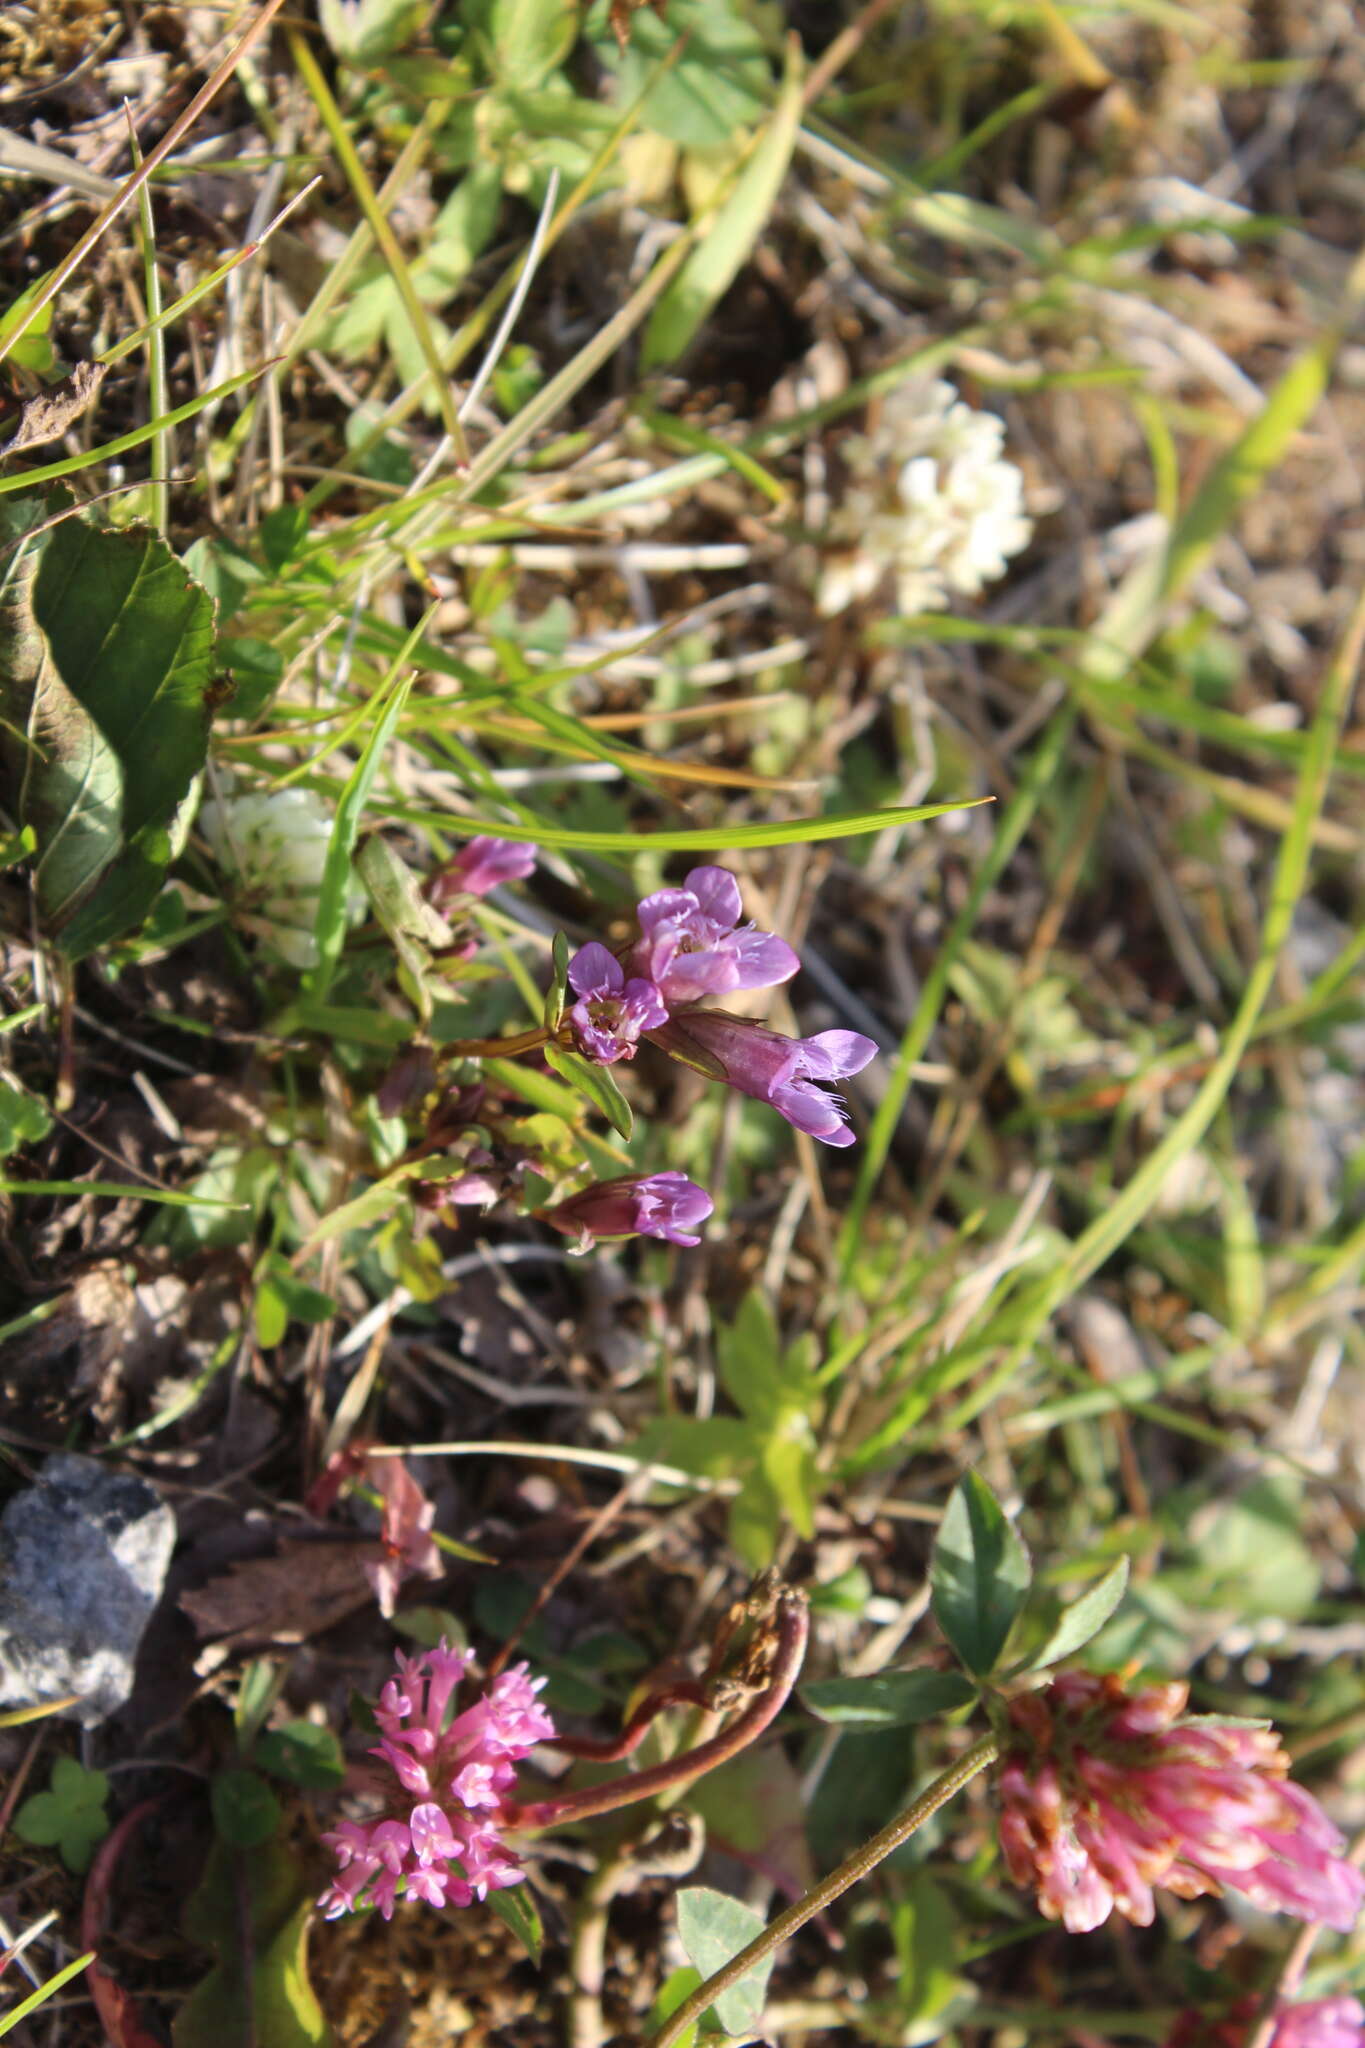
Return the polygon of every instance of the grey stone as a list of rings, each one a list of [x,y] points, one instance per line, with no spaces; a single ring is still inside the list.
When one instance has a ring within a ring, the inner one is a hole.
[[[0,1518],[0,1707],[35,1705],[78,1692],[81,1701],[63,1712],[88,1727],[100,1724],[130,1697],[137,1648],[162,1590],[175,1538],[175,1518],[154,1488],[140,1477],[112,1472],[91,1459],[60,1453],[48,1459],[36,1483],[13,1498]]]

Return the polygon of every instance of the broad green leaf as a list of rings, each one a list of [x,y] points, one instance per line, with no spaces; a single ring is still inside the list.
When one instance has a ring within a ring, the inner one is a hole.
[[[765,1923],[761,1915],[738,1900],[706,1887],[682,1890],[677,1901],[679,1935],[686,1953],[705,1980],[727,1963],[763,1931]],[[761,2017],[773,1958],[771,1954],[716,1999],[713,2007],[724,2029],[731,2034],[744,2034],[756,2027]]]
[[[1125,1555],[1066,1609],[1040,1650],[1029,1659],[1029,1669],[1041,1669],[1073,1655],[1096,1635],[1117,1609],[1124,1595],[1129,1577],[1129,1560]]]
[[[585,30],[605,63],[618,73],[619,104],[630,105],[650,86],[637,114],[639,125],[692,150],[718,149],[730,142],[739,130],[758,121],[767,106],[773,78],[762,37],[729,0],[670,0],[661,20],[651,6],[638,10],[631,20],[629,44],[622,57],[609,24],[606,0],[598,0]],[[686,49],[676,61],[663,70],[681,35],[687,35]]]
[[[800,70],[793,38],[786,78],[773,116],[726,199],[679,272],[666,289],[652,312],[642,344],[642,367],[649,369],[677,361],[735,278],[764,229],[790,162],[803,111]]]
[[[244,1768],[231,1768],[217,1773],[212,1782],[210,1802],[217,1831],[226,1843],[238,1849],[256,1849],[274,1835],[282,1818],[279,1800],[264,1779],[255,1771]]]
[[[204,763],[210,722],[208,696],[213,650],[213,603],[159,536],[147,529],[110,530],[67,518],[48,536],[37,581],[36,610],[62,677],[96,723],[123,766],[125,784],[122,824],[129,840],[151,824],[167,825]]]
[[[36,1846],[58,1846],[64,1865],[77,1875],[89,1867],[96,1846],[111,1830],[105,1809],[109,1786],[105,1772],[87,1770],[75,1759],[64,1755],[54,1762],[49,1789],[25,1800],[14,1816],[13,1827],[19,1838]]]
[[[780,1335],[771,1306],[763,1293],[755,1287],[744,1297],[733,1324],[717,1333],[716,1346],[719,1375],[727,1393],[748,1419],[764,1426],[774,1423],[785,1406],[786,1389],[783,1377]]]
[[[801,1779],[781,1745],[755,1744],[696,1781],[688,1790],[687,1802],[706,1822],[708,1844],[736,1857],[765,1876],[778,1879],[784,1892],[794,1897],[809,1888],[815,1874],[805,1834],[805,1805]]]
[[[1032,1577],[1027,1551],[985,1482],[972,1470],[964,1474],[947,1503],[934,1550],[931,1574],[934,1613],[942,1632],[967,1668],[980,1678],[989,1675],[997,1663],[1011,1629],[1026,1600]]]
[[[551,1042],[543,1048],[546,1063],[588,1099],[597,1108],[623,1140],[629,1141],[633,1127],[633,1114],[630,1105],[607,1067],[584,1059],[574,1053]]]
[[[544,1933],[540,1915],[528,1887],[524,1884],[491,1892],[488,1897],[488,1903],[496,1915],[519,1939],[533,1963],[539,1967],[543,1948]]]
[[[75,959],[136,927],[150,908],[184,832],[207,745],[212,674],[213,603],[157,534],[145,529],[108,530],[71,515],[9,552],[0,577],[0,743],[14,810],[35,839],[34,886],[40,912],[69,959]],[[30,498],[7,508],[0,527],[11,536],[35,525],[48,508]]]
[[[254,1760],[260,1768],[306,1789],[326,1790],[340,1785],[345,1775],[345,1764],[337,1738],[330,1729],[302,1720],[263,1733],[254,1746]]]
[[[179,2009],[171,2029],[176,2048],[328,2048],[332,2038],[307,1976],[306,1940],[313,1909],[301,1868],[283,1843],[272,1839],[247,1854],[213,1841],[203,1876],[184,1913],[184,1931],[191,1940],[215,1952],[219,1960]],[[242,1924],[244,1909],[250,1936],[251,1977],[248,1983]]]
[[[534,89],[564,62],[575,39],[578,24],[575,0],[466,0],[462,13],[472,27],[487,39],[498,84],[521,89]]]
[[[915,1725],[963,1707],[976,1698],[976,1687],[958,1673],[927,1670],[882,1672],[868,1677],[814,1681],[799,1687],[799,1698],[819,1719],[841,1727],[883,1728]]]
[[[0,1081],[0,1160],[8,1159],[13,1153],[41,1140],[51,1128],[52,1116],[46,1104],[38,1097],[21,1088]]]

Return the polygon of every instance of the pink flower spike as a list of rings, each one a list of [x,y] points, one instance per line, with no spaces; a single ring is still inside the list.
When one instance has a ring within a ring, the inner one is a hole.
[[[663,889],[641,900],[637,912],[643,936],[630,955],[629,966],[655,983],[668,1004],[693,1003],[705,996],[772,986],[790,979],[798,971],[799,959],[784,939],[737,925],[742,908],[739,886],[729,871],[709,865],[691,870],[682,889]]]
[[[462,897],[482,898],[500,885],[528,877],[536,867],[537,850],[533,845],[497,839],[487,835],[476,835],[467,841],[453,858],[429,876],[425,888],[426,899],[442,913]]]
[[[554,1737],[553,1722],[537,1697],[544,1680],[532,1680],[524,1663],[500,1674],[485,1696],[447,1722],[447,1712],[466,1667],[466,1654],[442,1644],[419,1657],[397,1656],[398,1675],[385,1684],[376,1716],[385,1739],[371,1751],[392,1769],[399,1790],[388,1812],[368,1821],[344,1821],[322,1838],[337,1858],[337,1874],[318,1904],[329,1918],[371,1906],[390,1918],[400,1891],[433,1907],[463,1906],[522,1879],[522,1871],[505,1838],[516,1765],[538,1742]]]
[[[1350,1931],[1365,1897],[1365,1878],[1342,1854],[1345,1841],[1310,1794],[1287,1779],[1289,1759],[1268,1727],[1185,1717],[1185,1685],[1152,1686],[1131,1697],[1116,1678],[1072,1672],[1011,1703],[999,1779],[1002,1854],[1014,1882],[1035,1889],[1041,1912],[1077,1932],[1100,1926],[1115,1909],[1135,1924],[1149,1925],[1154,1914],[1153,1888],[1163,1887],[1186,1899],[1237,1890],[1256,1906]]]
[[[659,991],[651,981],[636,977],[628,979],[618,959],[604,946],[594,940],[580,949],[568,967],[568,982],[578,999],[568,1013],[580,1053],[596,1063],[607,1064],[634,1057],[638,1040],[644,1032],[667,1021],[667,1008]]]
[[[1279,2004],[1268,2048],[1365,2048],[1365,2007],[1353,1996],[1343,1995],[1295,2004]],[[1244,2048],[1257,2030],[1261,2014],[1261,2000],[1249,1994],[1216,2014],[1193,2009],[1181,2013],[1168,2037],[1164,2048]]]

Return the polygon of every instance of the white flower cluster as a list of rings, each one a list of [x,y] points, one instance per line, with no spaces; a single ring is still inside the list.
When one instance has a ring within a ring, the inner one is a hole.
[[[1023,508],[1023,478],[1018,468],[1002,456],[1004,426],[996,415],[969,407],[947,381],[905,384],[886,395],[874,433],[848,444],[849,485],[833,525],[833,537],[843,550],[826,563],[819,588],[820,611],[830,616],[874,592],[889,574],[894,576],[898,608],[905,614],[941,609],[955,596],[972,596],[1004,573],[1008,558],[1026,546],[1033,527]]]
[[[316,965],[318,956],[314,932],[320,889],[332,828],[330,812],[318,794],[298,787],[279,791],[233,795],[203,803],[196,821],[218,865],[234,882],[242,906],[269,928],[263,935],[266,949],[283,963],[302,969]],[[353,883],[348,885],[347,916],[353,921],[363,908]]]

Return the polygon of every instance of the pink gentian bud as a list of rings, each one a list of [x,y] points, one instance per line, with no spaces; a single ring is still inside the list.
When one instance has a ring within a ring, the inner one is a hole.
[[[388,1919],[401,1892],[433,1907],[462,1906],[520,1881],[524,1873],[505,1839],[508,1797],[515,1784],[515,1764],[538,1743],[553,1738],[553,1723],[536,1696],[546,1681],[531,1679],[524,1663],[501,1674],[478,1701],[446,1723],[447,1710],[467,1667],[467,1655],[442,1642],[431,1652],[410,1659],[399,1652],[397,1675],[384,1686],[375,1715],[384,1740],[372,1751],[392,1769],[397,1784],[388,1811],[365,1821],[344,1820],[322,1838],[338,1860],[333,1884],[318,1902],[329,1919],[372,1904]]]
[[[852,1145],[855,1137],[839,1099],[815,1086],[815,1082],[832,1081],[861,1071],[878,1051],[874,1041],[856,1032],[833,1030],[805,1039],[792,1039],[756,1022],[721,1011],[689,1010],[648,1035],[668,1053],[687,1062],[699,1049],[705,1060],[720,1068],[727,1083],[741,1092],[768,1103],[798,1129],[836,1148]]]
[[[579,1049],[588,1059],[603,1065],[634,1057],[640,1035],[667,1020],[667,1007],[658,989],[648,979],[627,977],[618,959],[603,945],[594,941],[581,948],[568,966],[568,982],[578,1000],[567,1014]]]
[[[1155,1885],[1186,1899],[1236,1890],[1257,1907],[1350,1931],[1365,1895],[1365,1878],[1342,1854],[1345,1841],[1310,1794],[1288,1780],[1289,1760],[1271,1728],[1185,1715],[1187,1684],[1157,1684],[1128,1695],[1119,1679],[1072,1672],[1010,1703],[999,1781],[1002,1851],[1014,1882],[1036,1889],[1040,1911],[1076,1932],[1100,1926],[1114,1909],[1138,1926],[1152,1923]]]
[[[737,924],[743,907],[735,876],[717,866],[693,868],[681,889],[665,889],[642,899],[637,908],[643,937],[629,955],[628,966],[655,983],[670,1006],[740,989],[760,989],[790,980],[800,965],[795,951],[780,937]]]
[[[427,878],[424,894],[434,908],[443,912],[461,898],[485,896],[502,884],[526,878],[536,868],[537,850],[533,845],[501,840],[485,835],[477,835],[466,842],[455,856]]]
[[[629,1176],[589,1186],[544,1212],[544,1219],[558,1229],[579,1238],[580,1249],[587,1250],[600,1238],[618,1238],[642,1234],[684,1246],[694,1246],[701,1241],[695,1230],[713,1211],[714,1205],[708,1193],[681,1172],[669,1171],[646,1176]]]

